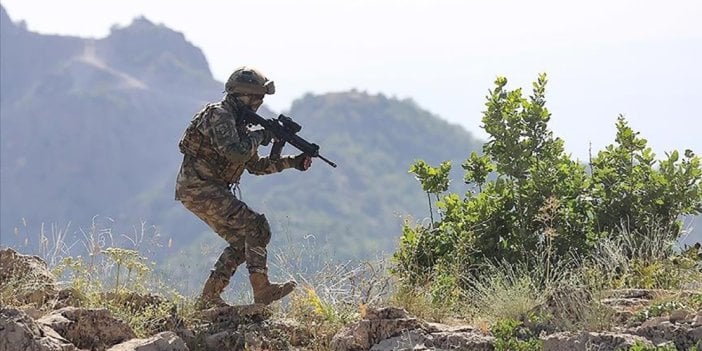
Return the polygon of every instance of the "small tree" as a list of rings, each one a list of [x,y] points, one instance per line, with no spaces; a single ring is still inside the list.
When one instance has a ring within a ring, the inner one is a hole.
[[[592,182],[589,190],[593,199],[597,201],[594,225],[598,232],[613,233],[622,227],[626,227],[628,231],[641,233],[652,229],[663,230],[670,235],[671,239],[675,239],[681,234],[681,223],[678,218],[682,215],[697,214],[702,211],[700,181],[702,174],[699,158],[691,150],[686,150],[681,160],[678,150],[667,154],[665,159],[659,162],[656,168],[655,155],[647,145],[647,141],[631,129],[621,115],[617,122],[617,132],[615,144],[607,146],[592,161]]]
[[[474,153],[462,164],[467,185],[475,184],[477,191],[468,191],[464,196],[450,192],[436,203],[444,217],[430,229],[405,223],[400,248],[394,257],[407,275],[431,272],[437,262],[452,262],[473,270],[486,260],[506,262],[524,262],[545,252],[546,262],[557,261],[571,253],[587,254],[599,238],[616,235],[624,225],[630,231],[645,231],[662,224],[674,240],[681,234],[679,216],[699,214],[702,210],[702,193],[700,159],[687,149],[682,160],[676,150],[656,166],[655,157],[642,138],[630,128],[623,117],[619,116],[615,144],[608,146],[591,161],[591,174],[587,173],[585,167],[565,153],[562,139],[554,137],[548,126],[551,115],[545,106],[546,77],[543,73],[533,85],[532,95],[525,99],[520,89],[506,91],[507,78],[498,78],[488,96],[483,118],[483,127],[489,136],[481,156]],[[447,190],[450,164],[444,163],[437,169],[420,160],[411,169],[428,195],[433,193],[437,196]],[[495,176],[488,180],[491,171]]]
[[[422,189],[426,192],[429,206],[429,210],[432,228],[434,224],[432,201],[431,195],[433,194],[438,202],[439,200],[439,195],[447,191],[449,186],[449,174],[451,167],[451,161],[445,161],[437,168],[429,166],[424,160],[418,160],[413,164],[411,166],[409,172],[415,174],[416,178],[422,184]]]

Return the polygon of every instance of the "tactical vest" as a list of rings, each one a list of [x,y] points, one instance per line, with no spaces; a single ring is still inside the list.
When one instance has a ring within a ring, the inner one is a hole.
[[[179,143],[179,148],[182,154],[193,156],[195,158],[205,160],[221,177],[228,166],[229,161],[217,152],[209,137],[205,136],[201,131],[200,126],[204,116],[210,113],[217,106],[214,104],[209,104],[201,111],[194,116],[190,124],[186,129]]]

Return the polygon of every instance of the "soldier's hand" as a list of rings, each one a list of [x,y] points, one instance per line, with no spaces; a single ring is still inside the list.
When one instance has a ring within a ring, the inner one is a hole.
[[[303,153],[298,155],[295,158],[295,168],[301,171],[305,171],[309,169],[311,167],[312,161],[312,157],[306,154]]]

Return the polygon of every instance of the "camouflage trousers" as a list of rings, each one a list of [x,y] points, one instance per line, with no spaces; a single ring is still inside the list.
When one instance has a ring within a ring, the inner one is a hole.
[[[223,250],[215,265],[212,272],[228,282],[230,278],[235,272],[238,266],[245,262],[249,272],[267,273],[267,251],[266,247],[271,238],[271,231],[265,216],[252,210],[243,202],[236,198],[227,186],[216,184],[208,184],[191,190],[180,196],[180,200],[186,208],[196,215],[202,220],[230,245]]]

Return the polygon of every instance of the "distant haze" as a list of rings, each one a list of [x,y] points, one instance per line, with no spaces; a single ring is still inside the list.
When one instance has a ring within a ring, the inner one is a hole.
[[[2,0],[13,21],[25,20],[30,31],[104,38],[113,24],[124,26],[140,15],[184,33],[188,40],[202,48],[216,80],[223,81],[234,67],[244,64],[256,65],[277,82],[278,92],[266,101],[274,109],[283,110],[306,92],[321,93],[351,89],[414,99],[419,105],[485,138],[479,127],[484,98],[496,75],[507,75],[513,87],[528,88],[539,72],[548,72],[550,81],[548,97],[555,133],[565,139],[568,150],[585,161],[590,141],[595,151],[613,140],[616,115],[625,113],[634,128],[642,132],[660,156],[665,150],[690,148],[702,154],[700,111],[702,72],[702,1],[502,1],[498,2],[440,1],[235,1],[102,1],[72,0],[56,1]]]

